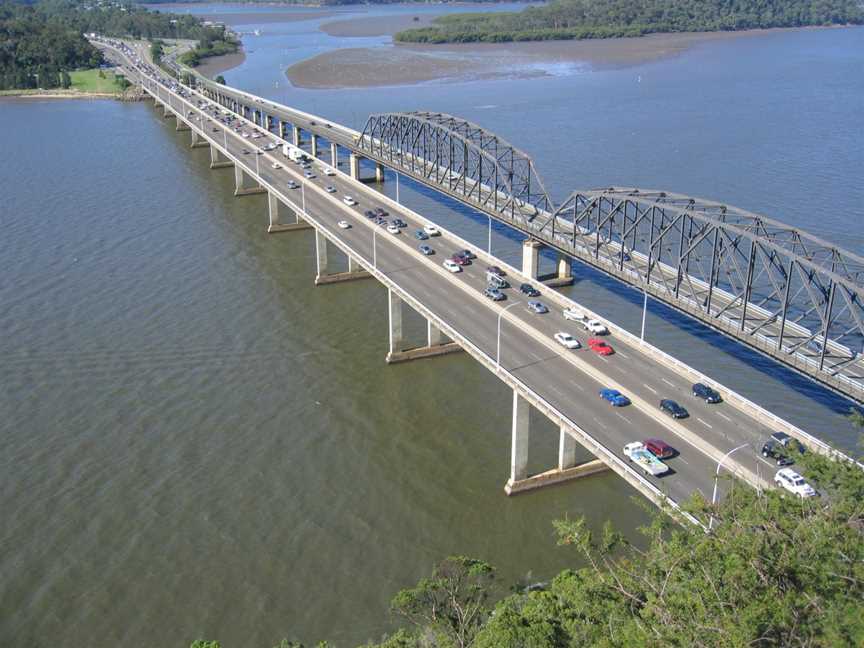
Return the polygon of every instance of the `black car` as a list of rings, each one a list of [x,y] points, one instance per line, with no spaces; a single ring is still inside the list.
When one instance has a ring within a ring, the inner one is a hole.
[[[465,257],[469,259],[474,259],[478,258],[476,256],[471,250],[465,249],[466,250],[461,250],[460,253]]]
[[[540,292],[530,284],[526,283],[522,283],[520,286],[520,291],[524,294],[530,297],[537,297],[542,296]]]
[[[675,419],[681,419],[686,418],[690,415],[687,410],[679,405],[676,401],[669,399],[664,399],[660,401],[660,409]]]
[[[794,461],[788,454],[785,447],[780,443],[773,439],[770,439],[764,443],[761,452],[762,456],[767,459],[771,459],[775,461],[776,465],[781,466],[793,465]]]
[[[471,258],[466,255],[464,251],[458,251],[453,253],[452,257],[456,260],[457,258],[463,261],[459,265],[471,265]]]
[[[692,392],[693,396],[701,399],[710,404],[718,403],[722,401],[720,394],[712,388],[702,383],[695,383],[692,387]]]
[[[487,274],[493,274],[502,277],[506,276],[504,272],[501,268],[496,265],[486,267]]]
[[[788,452],[796,451],[799,454],[804,454],[806,450],[803,444],[801,444],[798,440],[783,432],[773,432],[769,441],[773,441],[783,447]]]

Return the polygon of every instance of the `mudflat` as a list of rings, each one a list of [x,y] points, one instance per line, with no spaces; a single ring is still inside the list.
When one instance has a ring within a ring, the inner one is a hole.
[[[531,78],[560,74],[563,69],[623,67],[677,55],[695,45],[702,42],[764,34],[768,30],[755,30],[743,32],[725,32],[658,34],[635,38],[621,38],[573,41],[551,41],[491,44],[404,45],[371,48],[349,48],[324,53],[293,65],[285,71],[292,85],[305,88],[375,87],[445,80],[464,80],[510,78]]]
[[[212,78],[221,73],[239,66],[245,61],[246,57],[242,47],[237,52],[220,56],[204,58],[196,70],[206,77]]]
[[[434,19],[444,14],[437,14],[397,15],[373,16],[369,17],[330,21],[321,25],[320,30],[329,35],[337,37],[369,37],[391,35],[404,30],[429,26]]]

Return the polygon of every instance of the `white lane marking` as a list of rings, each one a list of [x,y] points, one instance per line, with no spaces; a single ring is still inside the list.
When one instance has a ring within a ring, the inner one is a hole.
[[[617,416],[629,424],[632,424],[631,421],[624,416],[618,412],[614,412],[616,416]]]
[[[619,351],[616,351],[616,355],[626,359],[629,357],[623,353]]]
[[[593,417],[593,420],[601,427],[605,429],[608,429],[606,425],[601,422],[597,417]]]
[[[710,429],[713,429],[713,426],[712,426],[708,423],[702,419],[697,417],[697,420],[704,425]]]
[[[671,387],[675,387],[674,383],[673,383],[665,378],[661,377],[661,380]]]
[[[731,419],[727,416],[724,414],[720,412],[716,412],[717,416],[718,416],[728,421],[728,422],[732,422],[732,419]]]
[[[643,386],[649,390],[656,395],[658,393],[655,389],[648,385],[643,383]]]
[[[577,383],[571,383],[572,386],[581,391],[584,391],[584,387]]]
[[[689,462],[680,457],[678,457],[678,459],[680,462],[686,464],[684,465],[689,465]]]

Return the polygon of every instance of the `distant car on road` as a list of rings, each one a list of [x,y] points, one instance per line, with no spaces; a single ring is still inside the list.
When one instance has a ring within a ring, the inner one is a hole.
[[[654,438],[649,438],[644,441],[644,445],[646,449],[660,459],[666,459],[674,457],[677,453],[674,448],[662,440]]]
[[[542,296],[540,292],[530,284],[526,283],[522,283],[520,286],[520,292],[521,292],[529,297],[537,297]]]
[[[619,391],[615,389],[608,388],[600,390],[599,395],[605,400],[611,403],[615,407],[622,407],[630,405],[630,400]]]
[[[395,225],[400,228],[404,228],[407,227],[407,223],[403,220],[399,218],[396,218],[391,222]]]
[[[354,206],[358,204],[356,200],[355,200],[350,196],[345,196],[343,199],[343,203],[350,206]]]
[[[281,164],[277,162],[273,162],[271,166],[272,166],[272,168],[277,170],[282,168],[282,166]]]
[[[589,319],[580,310],[570,307],[571,308],[564,309],[562,313],[564,319],[581,323]]]
[[[528,309],[536,314],[544,314],[549,312],[547,307],[541,302],[537,301],[528,301]]]
[[[311,171],[308,170],[304,172],[304,176],[308,179],[312,179],[316,177],[316,175]]]
[[[451,259],[445,259],[442,264],[445,269],[452,273],[456,273],[461,272],[462,268],[458,264],[454,263]]]
[[[472,251],[468,249],[465,249],[458,252],[468,259],[477,259],[476,255]]]
[[[418,249],[423,254],[427,256],[433,255],[435,253],[433,248],[432,248],[428,245],[420,245]]]
[[[289,180],[286,184],[287,188],[290,189],[295,189],[299,188],[299,184],[292,180]]]
[[[455,263],[460,266],[465,266],[470,264],[469,260],[457,254],[451,255],[451,260]]]
[[[589,332],[595,335],[604,335],[608,334],[608,329],[603,323],[598,320],[588,320],[587,322],[583,322],[583,327]]]
[[[499,290],[494,288],[487,287],[483,292],[484,296],[494,301],[501,301],[506,299],[506,295]]]
[[[776,485],[798,496],[803,499],[818,495],[817,491],[805,481],[803,477],[790,468],[782,468],[776,474],[774,480]]]
[[[337,224],[339,228],[343,229],[347,229],[351,228],[351,226],[348,222],[344,220],[340,220]]]
[[[429,239],[429,235],[421,229],[416,231],[415,231],[414,235],[417,240],[427,240]]]
[[[560,332],[555,333],[554,338],[558,343],[565,347],[569,349],[577,349],[581,348],[581,343],[574,337],[570,334],[566,332],[562,332],[558,331]]]
[[[609,344],[602,340],[597,338],[589,338],[588,343],[588,347],[594,352],[602,356],[608,356],[614,354],[614,349]]]
[[[696,383],[692,385],[692,392],[693,396],[701,399],[710,404],[718,403],[722,401],[722,398],[718,392],[712,388],[702,383]]]
[[[328,176],[332,176],[336,175],[336,173],[332,168],[328,167],[324,168],[323,173]]]
[[[659,405],[660,410],[675,419],[681,419],[689,417],[689,412],[675,401],[670,399],[662,399]]]
[[[768,439],[763,445],[761,451],[763,458],[773,460],[777,466],[788,466],[794,464],[794,460],[788,453],[783,445],[773,439]]]
[[[328,193],[336,193],[336,188],[331,185],[327,185],[329,186],[325,187],[325,191]]]
[[[393,224],[391,224],[387,226],[387,231],[392,234],[396,235],[400,234],[400,228]]]
[[[503,278],[506,276],[505,272],[501,268],[496,265],[491,265],[486,268],[487,274],[493,274]]]
[[[430,236],[440,236],[440,230],[434,225],[429,224],[423,227],[424,232]]]
[[[624,455],[632,462],[639,466],[640,469],[647,474],[653,476],[658,476],[664,474],[669,471],[668,467],[654,455],[646,449],[645,445],[640,442],[632,442],[624,446],[623,451]]]

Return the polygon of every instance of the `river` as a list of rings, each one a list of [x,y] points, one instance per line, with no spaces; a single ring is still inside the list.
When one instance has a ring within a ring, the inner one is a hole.
[[[462,355],[386,367],[386,292],[371,281],[315,288],[314,238],[308,232],[266,235],[266,201],[260,197],[234,198],[231,170],[209,171],[207,149],[197,149],[148,103],[0,101],[3,188],[0,299],[0,506],[0,645],[185,646],[196,637],[219,638],[224,646],[272,646],[282,637],[352,646],[390,630],[389,599],[450,553],[476,555],[498,566],[501,584],[542,580],[579,561],[555,543],[552,519],[586,514],[594,529],[609,519],[633,538],[647,515],[621,480],[611,474],[513,499],[503,496],[509,457],[510,394],[483,369]],[[332,47],[386,46],[385,38],[344,39],[321,34],[316,20],[244,25],[247,59],[224,75],[230,83],[359,128],[371,111],[435,109],[476,121],[532,154],[551,193],[560,199],[572,189],[614,184],[653,187],[724,200],[808,229],[859,253],[863,252],[861,170],[864,166],[864,29],[810,30],[707,43],[674,58],[618,69],[570,67],[536,78],[345,90],[302,90],[288,86],[283,67]],[[654,304],[646,321],[649,339],[824,438],[851,448],[856,434],[842,417],[849,403]],[[579,267],[572,294],[633,330],[640,324],[641,297]],[[403,198],[475,241],[485,242],[485,225],[406,184]],[[557,436],[539,417],[532,441],[532,469],[545,469],[555,462]],[[499,228],[493,247],[512,261],[519,242]]]

